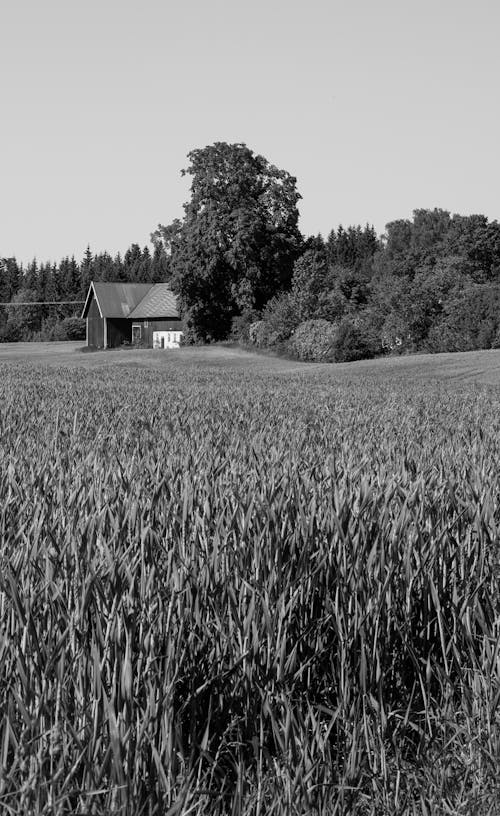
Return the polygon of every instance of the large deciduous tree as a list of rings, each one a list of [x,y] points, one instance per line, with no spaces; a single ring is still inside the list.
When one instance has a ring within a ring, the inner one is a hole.
[[[193,334],[200,340],[218,340],[227,336],[234,316],[251,309],[259,310],[277,293],[289,288],[294,264],[301,251],[302,237],[298,228],[298,202],[300,196],[296,189],[296,179],[287,172],[274,166],[243,144],[217,143],[188,153],[190,164],[182,173],[192,175],[191,200],[184,205],[185,217],[165,227],[160,225],[152,237],[153,243],[163,245],[168,258],[172,286],[177,293]]]

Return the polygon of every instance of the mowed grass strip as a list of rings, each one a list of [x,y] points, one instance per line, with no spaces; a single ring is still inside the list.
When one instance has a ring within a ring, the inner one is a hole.
[[[6,813],[289,814],[494,813],[498,797],[499,727],[499,391],[494,389],[380,381],[331,383],[327,379],[171,366],[166,370],[49,370],[21,364],[1,366],[3,397],[0,414],[0,809]]]

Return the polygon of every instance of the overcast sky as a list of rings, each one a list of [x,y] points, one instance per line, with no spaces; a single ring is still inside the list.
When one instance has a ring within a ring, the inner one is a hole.
[[[493,220],[500,217],[500,115],[498,97],[500,73],[500,2],[494,0],[246,0],[1,0],[0,11],[0,256],[15,256],[20,260],[57,260],[72,253],[80,259],[88,243],[93,251],[124,252],[133,241],[145,245],[153,228],[182,216],[182,205],[189,196],[188,181],[180,176],[188,151],[218,141],[241,142],[298,178],[302,232],[326,234],[339,225],[372,223],[380,234],[389,220],[411,217],[413,209],[441,207],[460,214],[483,213]]]

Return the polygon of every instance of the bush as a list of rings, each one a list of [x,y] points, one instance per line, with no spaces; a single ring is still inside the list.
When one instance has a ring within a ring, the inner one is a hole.
[[[261,330],[262,345],[271,346],[279,346],[285,344],[301,321],[300,312],[296,302],[292,294],[288,293],[284,293],[270,300],[263,311],[263,321],[264,325]]]
[[[301,360],[308,361],[334,362],[336,359],[336,345],[337,341],[338,327],[332,323],[323,319],[311,319],[300,324],[289,341],[289,350]]]
[[[75,341],[78,340],[84,340],[86,337],[86,324],[85,320],[78,317],[68,317],[63,319],[62,323],[63,329],[66,335],[66,339]]]
[[[48,339],[56,341],[64,341],[69,340],[74,341],[81,340],[85,340],[86,336],[86,327],[85,320],[77,317],[67,317],[60,321],[56,322],[53,326],[49,328],[48,335],[45,339]]]
[[[266,335],[267,324],[262,319],[251,324],[248,330],[249,342],[259,347],[262,347],[266,345],[266,341],[267,333]]]
[[[23,340],[21,329],[18,324],[8,321],[3,328],[0,336],[1,342],[17,342]]]
[[[231,340],[244,344],[255,343],[251,336],[251,328],[259,319],[259,313],[253,309],[247,309],[240,315],[233,317],[231,329]]]
[[[412,335],[407,320],[394,312],[390,312],[387,316],[382,327],[381,334],[381,343],[384,351],[399,354],[415,351]]]
[[[382,352],[381,344],[373,333],[371,324],[369,320],[363,321],[362,319],[346,317],[340,321],[338,327],[335,348],[335,358],[336,362],[350,362],[362,359],[368,359]]]

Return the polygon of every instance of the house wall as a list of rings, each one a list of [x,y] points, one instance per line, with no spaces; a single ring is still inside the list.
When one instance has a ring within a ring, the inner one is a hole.
[[[87,314],[87,345],[96,348],[102,348],[104,345],[104,320],[100,316],[98,307],[94,297],[92,297]]]
[[[118,347],[124,342],[132,342],[132,325],[141,325],[141,338],[143,345],[153,348],[153,333],[157,331],[182,331],[183,327],[182,320],[177,318],[164,318],[152,320],[146,320],[142,319],[134,320],[123,318],[106,318],[106,332],[104,325],[105,320],[101,318],[96,300],[92,296],[87,315],[87,345],[96,348],[104,348],[105,342],[108,348]]]
[[[135,325],[141,325],[141,339],[144,344],[149,347],[153,348],[153,333],[157,331],[183,331],[183,324],[181,319],[171,318],[163,318],[147,321],[142,319],[130,321],[130,326]],[[145,323],[149,324],[146,327]]]
[[[177,349],[180,347],[181,339],[183,332],[174,330],[172,331],[156,331],[153,335],[153,349]]]

